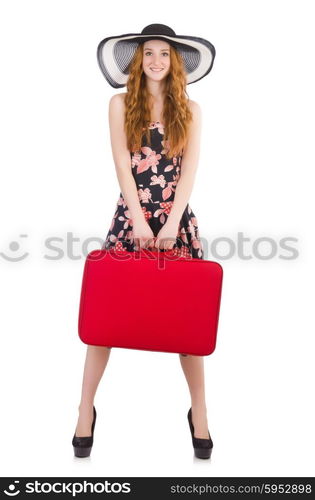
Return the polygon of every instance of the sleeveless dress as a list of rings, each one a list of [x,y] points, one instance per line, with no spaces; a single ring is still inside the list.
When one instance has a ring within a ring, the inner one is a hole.
[[[149,122],[148,128],[150,129],[151,145],[147,144],[145,134],[142,135],[141,150],[131,153],[131,161],[132,173],[136,183],[139,200],[145,219],[156,237],[171,211],[175,195],[176,186],[180,176],[182,154],[178,155],[168,160],[165,155],[167,144],[163,141],[164,129],[163,123],[157,122]],[[101,249],[109,249],[114,247],[120,250],[134,251],[138,249],[134,240],[131,215],[121,192],[120,192],[115,211],[111,224],[103,245]],[[173,246],[174,255],[204,259],[204,250],[199,236],[198,221],[189,204],[187,204],[179,223],[176,241]],[[162,247],[159,251],[164,251]]]

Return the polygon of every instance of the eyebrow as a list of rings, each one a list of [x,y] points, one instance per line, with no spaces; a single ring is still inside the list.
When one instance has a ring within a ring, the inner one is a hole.
[[[166,49],[161,49],[161,51],[167,51],[171,50],[168,48],[164,48]],[[154,50],[152,49],[148,47],[147,47],[143,50]]]

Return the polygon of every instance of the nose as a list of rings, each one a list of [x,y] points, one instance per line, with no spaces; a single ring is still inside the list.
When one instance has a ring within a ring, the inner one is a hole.
[[[160,66],[160,59],[159,55],[155,55],[157,56],[154,56],[153,61],[154,61],[154,65],[158,67]]]

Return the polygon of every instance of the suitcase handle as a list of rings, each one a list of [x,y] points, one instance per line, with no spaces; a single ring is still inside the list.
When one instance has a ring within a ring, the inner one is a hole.
[[[144,250],[148,250],[154,252],[159,252],[159,251],[165,255],[174,255],[174,249],[170,249],[166,250],[162,249],[158,249],[154,247],[143,247],[140,249],[138,248],[138,244],[137,246],[138,250],[134,250],[137,252],[143,251]],[[123,241],[127,243],[129,243],[128,239],[124,238],[126,237],[122,237],[120,238],[116,238],[115,242],[119,241]],[[116,248],[113,246],[108,249],[108,250],[116,249],[114,250],[118,252],[121,250],[118,248]],[[128,250],[123,248],[122,250],[123,252],[128,251]],[[153,238],[156,239],[156,237]]]

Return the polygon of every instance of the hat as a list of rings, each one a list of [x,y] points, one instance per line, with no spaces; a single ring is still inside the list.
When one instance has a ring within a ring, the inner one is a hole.
[[[128,67],[139,44],[151,39],[158,39],[167,41],[169,44],[175,47],[182,57],[187,77],[187,84],[193,83],[201,79],[209,73],[213,65],[216,52],[214,47],[209,41],[199,37],[182,35],[176,35],[173,29],[163,24],[150,24],[143,29],[141,33],[131,33],[108,37],[104,39],[98,44],[97,51],[97,58],[101,71],[110,85],[115,88],[125,87],[128,79]]]

